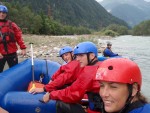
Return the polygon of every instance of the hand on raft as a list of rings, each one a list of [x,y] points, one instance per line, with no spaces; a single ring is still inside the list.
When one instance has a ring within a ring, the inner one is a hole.
[[[34,88],[30,90],[29,93],[33,94],[40,93],[44,92],[44,89],[42,88]]]
[[[50,93],[48,91],[43,97],[43,102],[46,103],[50,101]]]

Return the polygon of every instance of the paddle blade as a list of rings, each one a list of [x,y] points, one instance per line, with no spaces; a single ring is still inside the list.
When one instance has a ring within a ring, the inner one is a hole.
[[[27,90],[28,92],[33,89],[36,88],[43,88],[44,86],[45,85],[37,81],[33,82],[34,81],[30,82]]]

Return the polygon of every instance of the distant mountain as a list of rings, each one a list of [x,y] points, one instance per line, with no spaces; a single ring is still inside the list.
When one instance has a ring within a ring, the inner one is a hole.
[[[100,29],[103,27],[105,27],[111,24],[118,24],[127,26],[127,23],[122,20],[117,18],[109,13],[98,3],[94,0],[41,0],[6,0],[4,1],[11,2],[15,2],[25,6],[28,5],[32,8],[34,12],[38,13],[42,11],[44,11],[44,13],[52,17],[53,19],[58,21],[65,25],[82,26],[87,27],[93,29]]]
[[[109,12],[113,15],[125,21],[131,26],[133,27],[134,26],[138,24],[142,21],[146,20],[150,20],[150,2],[147,2],[143,0],[103,0],[103,1],[99,3]]]

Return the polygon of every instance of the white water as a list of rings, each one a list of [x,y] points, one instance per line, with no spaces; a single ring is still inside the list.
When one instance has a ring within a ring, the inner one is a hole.
[[[114,53],[118,53],[120,55],[125,56],[131,59],[136,62],[139,66],[141,70],[143,79],[142,87],[142,91],[144,95],[150,99],[150,85],[149,87],[150,79],[150,35],[149,37],[139,36],[122,36],[114,38],[108,41],[110,41],[112,42],[112,49]],[[105,44],[108,40],[104,40],[103,40]]]

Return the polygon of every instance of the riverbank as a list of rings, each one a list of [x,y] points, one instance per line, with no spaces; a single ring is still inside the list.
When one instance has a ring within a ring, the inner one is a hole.
[[[63,63],[62,59],[59,57],[57,57],[58,55],[59,50],[63,47],[68,45],[69,46],[73,47],[77,44],[84,41],[90,41],[94,42],[97,46],[100,54],[101,52],[105,46],[105,45],[102,40],[103,39],[108,39],[112,38],[108,36],[92,35],[74,35],[60,36],[56,36],[40,35],[36,35],[26,34],[28,35],[23,35],[23,38],[27,47],[27,55],[25,56],[24,57],[19,54],[20,53],[20,49],[18,52],[18,56],[19,62],[21,62],[26,59],[29,58],[30,58],[31,54],[30,48],[30,44],[29,43],[33,42],[33,50],[34,58],[46,59],[58,62],[61,64]],[[7,69],[7,65],[6,64],[5,69]]]
[[[27,56],[25,57],[30,56],[30,44],[29,44],[30,42],[34,43],[33,45],[34,57],[37,58],[44,58],[55,61],[59,62],[60,60],[60,58],[55,56],[58,56],[58,53],[60,49],[64,46],[70,45],[69,46],[73,47],[77,44],[84,41],[90,41],[94,42],[97,46],[99,50],[99,54],[101,52],[105,45],[102,40],[103,39],[110,39],[111,37],[104,36],[92,35],[78,35],[62,36],[56,36],[34,35],[23,35],[24,40],[27,46]]]

